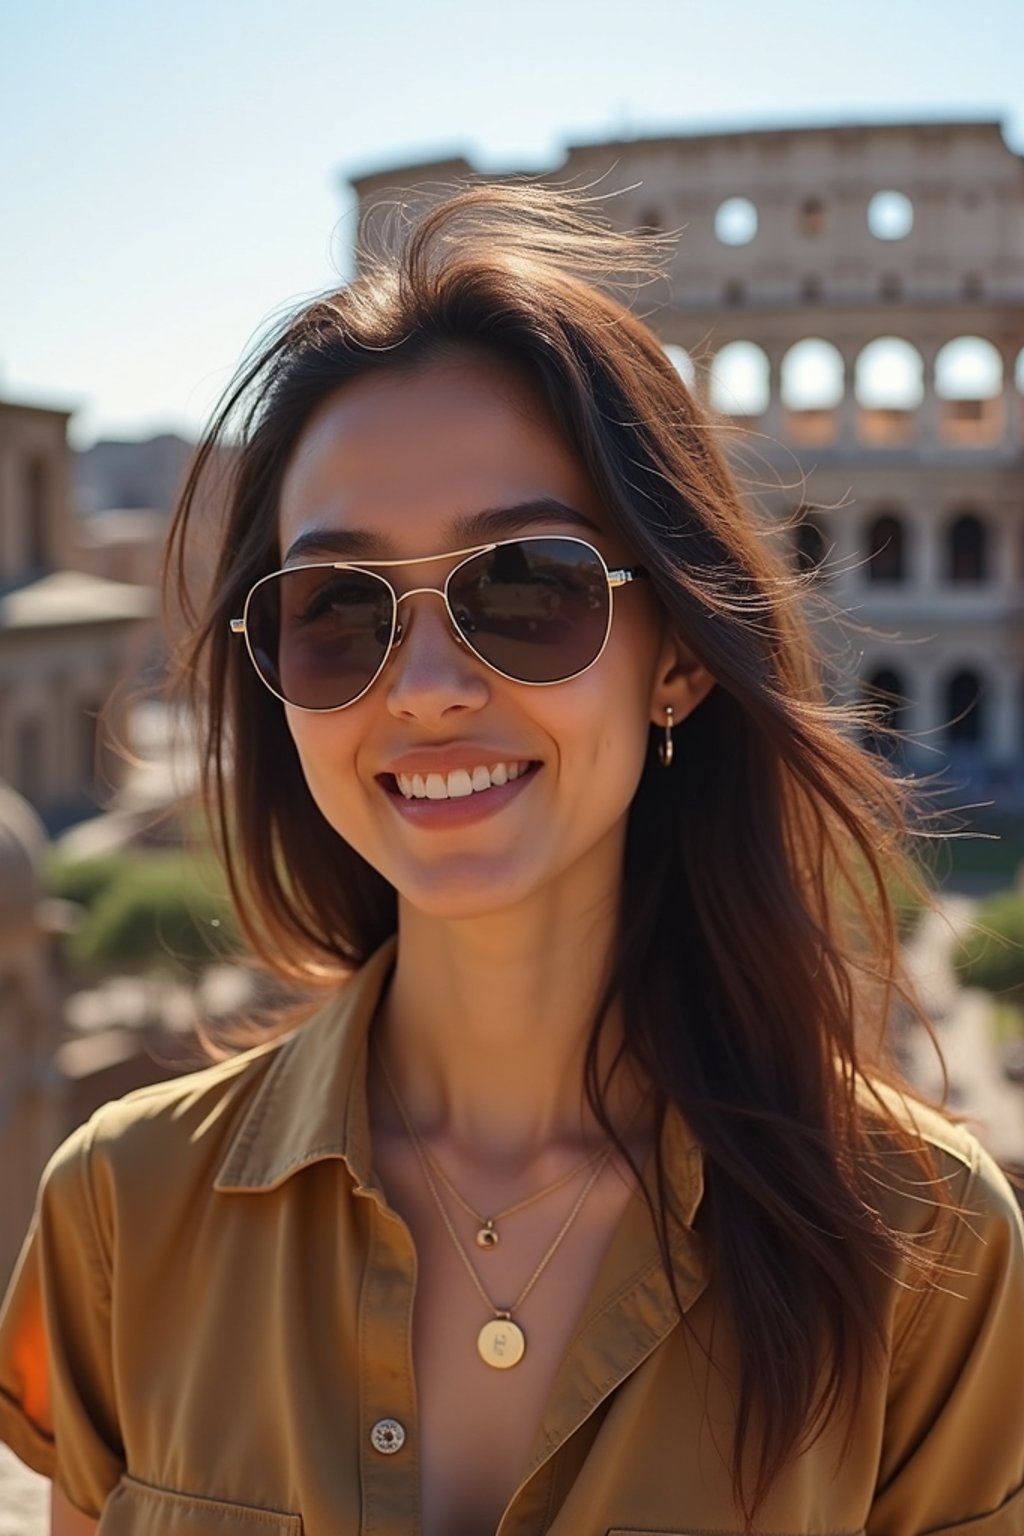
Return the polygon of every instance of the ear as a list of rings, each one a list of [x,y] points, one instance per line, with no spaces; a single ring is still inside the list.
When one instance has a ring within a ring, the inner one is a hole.
[[[654,677],[651,699],[651,720],[655,725],[664,726],[667,706],[672,708],[674,724],[678,724],[692,713],[705,699],[715,684],[715,679],[684,642],[670,627],[666,628]]]

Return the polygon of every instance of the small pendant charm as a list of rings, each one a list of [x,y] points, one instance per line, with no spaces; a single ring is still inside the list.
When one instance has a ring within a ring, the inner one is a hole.
[[[478,1230],[476,1236],[477,1246],[483,1249],[493,1249],[498,1245],[499,1236],[494,1227],[492,1219],[488,1219],[483,1227]]]
[[[525,1336],[519,1326],[506,1315],[501,1315],[482,1326],[478,1338],[478,1351],[483,1361],[492,1368],[501,1370],[513,1367],[523,1358],[526,1346]]]

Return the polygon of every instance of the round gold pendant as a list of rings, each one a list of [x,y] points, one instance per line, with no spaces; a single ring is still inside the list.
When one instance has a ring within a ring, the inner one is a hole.
[[[495,1369],[507,1369],[516,1365],[524,1356],[526,1345],[525,1336],[517,1324],[509,1318],[499,1317],[488,1322],[481,1329],[478,1336],[478,1352],[485,1363]]]
[[[484,1249],[491,1249],[497,1246],[499,1241],[499,1236],[490,1220],[484,1226],[477,1231],[476,1238],[477,1246]]]

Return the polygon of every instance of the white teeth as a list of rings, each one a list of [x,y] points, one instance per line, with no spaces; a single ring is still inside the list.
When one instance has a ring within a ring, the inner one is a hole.
[[[446,775],[435,773],[406,775],[398,773],[395,777],[400,792],[407,800],[412,798],[438,800],[450,798],[462,798],[514,780],[523,775],[529,766],[528,762],[508,762],[476,767],[471,770],[459,769],[453,770]]]

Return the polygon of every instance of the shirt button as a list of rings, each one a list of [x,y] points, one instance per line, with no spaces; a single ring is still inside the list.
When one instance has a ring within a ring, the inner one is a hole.
[[[402,1425],[394,1418],[384,1418],[375,1423],[370,1432],[371,1443],[378,1452],[385,1455],[391,1455],[402,1449],[407,1435]]]

